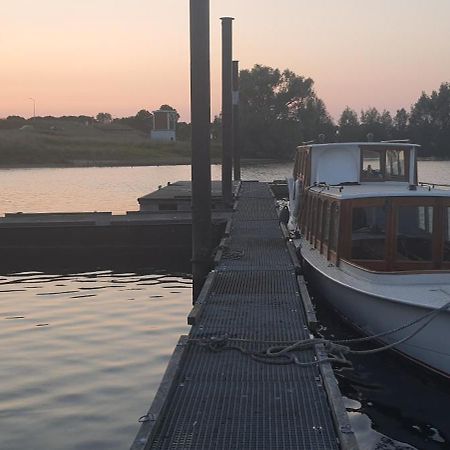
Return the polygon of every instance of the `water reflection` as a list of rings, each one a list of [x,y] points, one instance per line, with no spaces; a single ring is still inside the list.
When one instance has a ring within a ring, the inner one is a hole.
[[[159,185],[165,185],[169,182],[191,179],[191,166],[183,166],[120,167],[57,168],[23,169],[0,169],[2,195],[0,199],[0,215],[6,212],[66,212],[89,211],[111,211],[116,214],[139,209],[136,199],[157,189]],[[242,170],[243,179],[255,179],[269,181],[292,176],[293,162],[277,163],[243,165]],[[450,161],[419,161],[419,180],[430,181],[437,183],[450,183]],[[213,179],[221,179],[221,166],[213,165],[211,171]]]
[[[0,169],[2,194],[0,201],[0,214],[7,212],[62,212],[111,211],[116,214],[139,209],[137,198],[158,189],[158,185],[165,185],[169,182],[190,179],[191,171],[190,166],[154,166],[152,167],[109,167],[63,168],[16,169]],[[220,166],[212,166],[212,179],[220,179]]]
[[[110,271],[67,274],[25,273],[0,276],[0,343],[2,358],[0,365],[0,448],[11,450],[22,449],[25,441],[27,448],[55,450],[106,449],[110,450],[128,448],[138,429],[137,419],[146,412],[179,336],[187,332],[186,317],[191,305],[191,278],[182,274],[146,271],[131,273],[117,273]]]
[[[191,303],[191,280],[182,274],[151,270],[116,272],[107,270],[67,274],[28,272],[0,276],[0,347],[2,358],[0,365],[0,449],[21,450],[25,445],[34,450],[124,449],[130,446],[138,427],[137,418],[145,413],[156,390],[179,335],[188,332],[185,322]],[[438,450],[450,448],[449,386],[389,354],[374,355],[368,360],[354,358],[355,372],[338,372],[341,388],[347,397],[349,411],[363,450],[403,449]],[[1,170],[0,212],[101,211],[121,212],[138,209],[136,198],[173,180],[190,178],[190,166],[161,167]],[[292,163],[249,166],[243,168],[243,179],[279,180],[292,174]],[[450,162],[419,162],[419,177],[424,180],[450,184]],[[324,335],[344,337],[352,333],[321,306],[320,318],[326,325]],[[215,179],[220,177],[220,166],[214,166],[212,172]]]

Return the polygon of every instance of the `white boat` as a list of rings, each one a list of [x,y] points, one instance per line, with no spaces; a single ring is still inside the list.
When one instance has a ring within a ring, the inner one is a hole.
[[[368,336],[376,336],[385,345],[393,344],[396,351],[422,365],[450,378],[450,189],[417,182],[417,146],[404,143],[338,143],[300,146],[297,150],[293,179],[290,183],[290,228],[300,230],[299,244],[304,265],[324,298],[347,320]],[[395,331],[406,325],[405,329]]]

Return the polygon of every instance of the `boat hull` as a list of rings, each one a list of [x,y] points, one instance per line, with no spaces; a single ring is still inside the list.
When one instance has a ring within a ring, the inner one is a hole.
[[[334,280],[304,258],[305,267],[309,278],[322,297],[347,321],[364,334],[370,336],[396,329],[421,317],[428,313],[431,309],[390,300],[356,290]],[[416,335],[406,342],[397,346],[393,349],[411,360],[425,367],[446,377],[450,377],[450,312],[442,311],[436,316],[432,322]],[[424,321],[416,325],[377,340],[384,344],[392,344],[413,333]]]

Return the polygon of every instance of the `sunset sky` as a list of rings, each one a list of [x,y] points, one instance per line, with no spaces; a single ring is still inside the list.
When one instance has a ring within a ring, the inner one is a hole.
[[[28,117],[32,114],[32,97],[36,99],[38,115],[94,115],[102,110],[116,117],[133,115],[141,108],[152,110],[166,102],[179,110],[183,120],[189,120],[189,0],[17,0],[9,2],[4,0],[0,4],[0,117],[16,114]],[[358,110],[372,106],[393,111],[403,106],[408,108],[422,92],[438,88],[441,82],[450,81],[450,0],[340,0],[280,0],[211,0],[211,43],[213,115],[220,111],[220,16],[234,16],[235,37],[234,56],[241,61],[241,68],[249,68],[257,63],[291,70],[314,79],[316,92],[325,102],[330,112],[336,119],[346,105]]]

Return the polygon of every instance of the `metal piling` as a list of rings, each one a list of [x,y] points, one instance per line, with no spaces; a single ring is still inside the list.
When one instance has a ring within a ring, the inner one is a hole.
[[[222,191],[224,202],[230,206],[232,205],[232,163],[233,141],[233,104],[232,89],[233,85],[232,74],[232,23],[234,19],[230,17],[223,17],[222,19],[222,126],[223,130],[222,169]]]
[[[210,95],[210,5],[209,0],[190,0],[190,28],[191,50],[191,111],[192,133],[192,244],[193,300],[194,304],[202,288],[205,279],[209,271],[212,234],[211,227],[211,180],[210,157],[210,106],[211,102]]]

